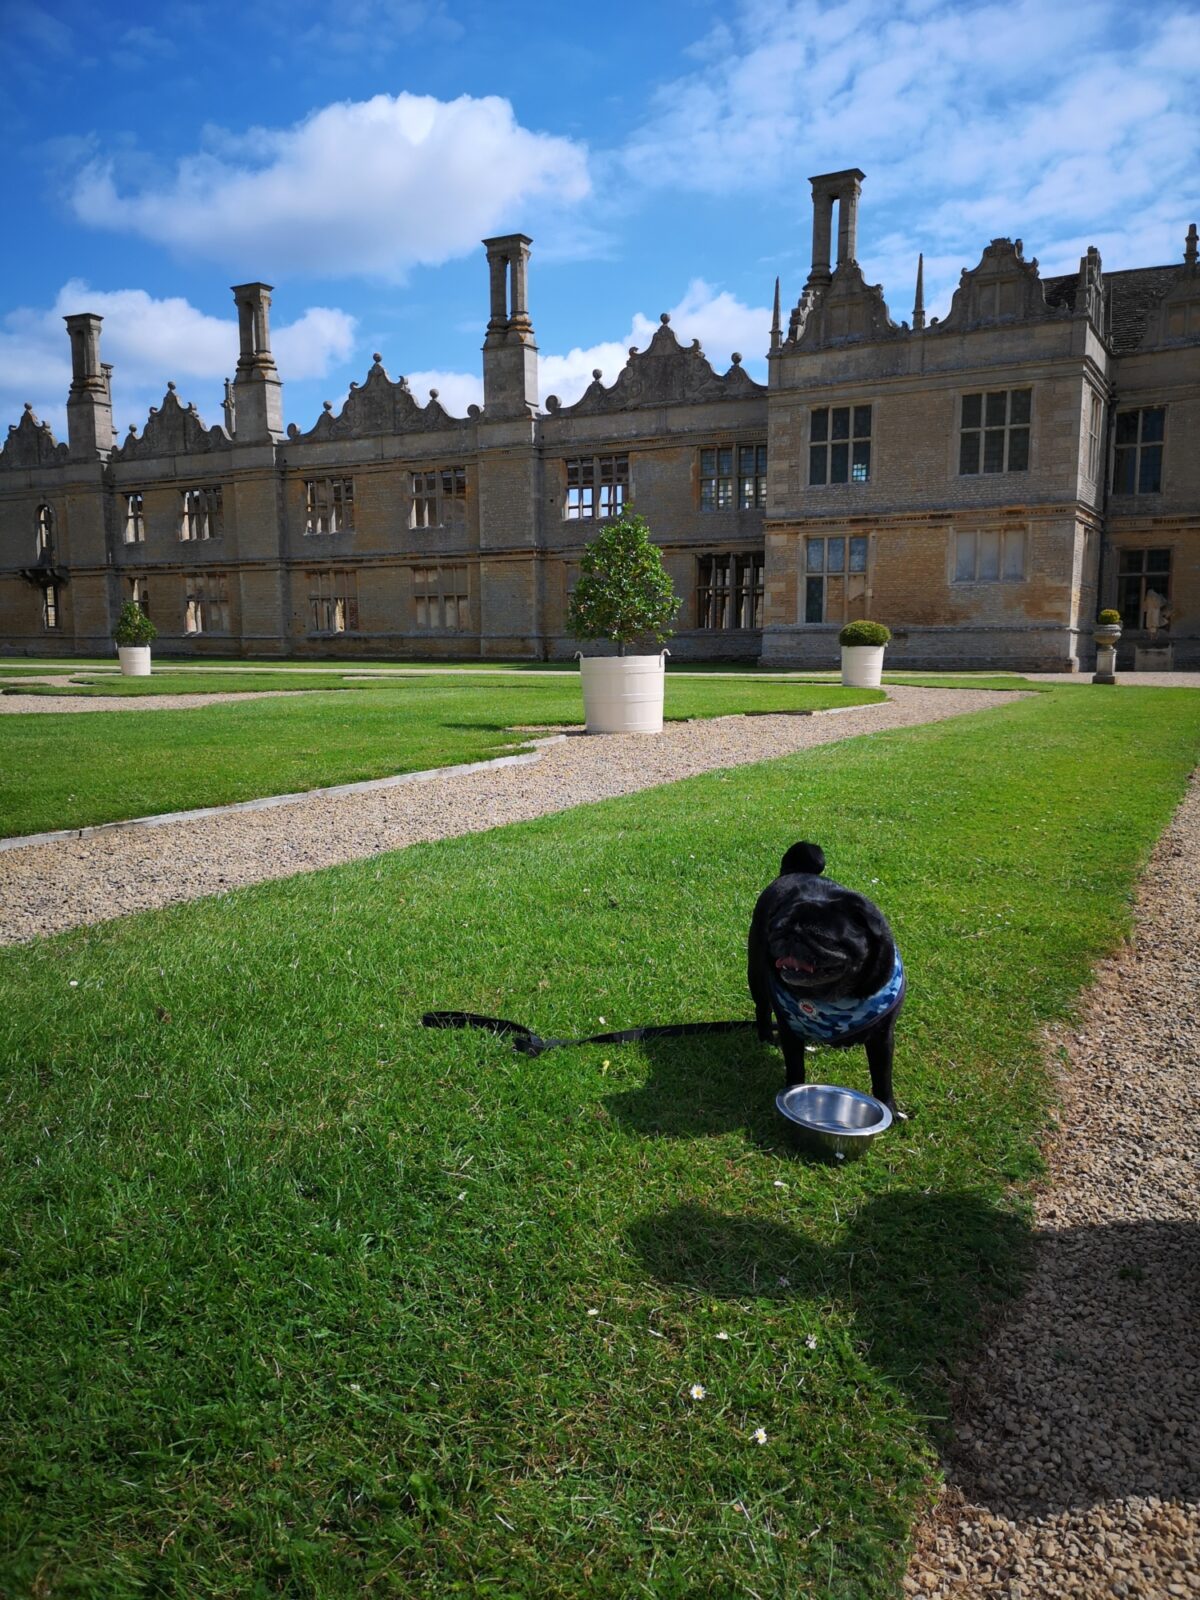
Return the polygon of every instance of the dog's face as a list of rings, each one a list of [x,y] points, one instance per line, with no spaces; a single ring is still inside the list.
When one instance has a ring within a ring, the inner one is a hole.
[[[810,858],[799,856],[800,845],[784,859],[782,874],[761,894],[755,912],[753,929],[760,960],[765,962],[775,980],[795,993],[816,998],[847,998],[872,994],[888,980],[893,970],[895,948],[889,926],[879,909],[867,898],[819,875],[824,863],[819,851]]]

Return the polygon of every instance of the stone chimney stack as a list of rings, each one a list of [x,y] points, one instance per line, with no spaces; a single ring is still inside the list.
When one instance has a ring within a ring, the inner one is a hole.
[[[107,456],[114,444],[110,380],[111,368],[100,362],[100,332],[102,319],[98,314],[81,313],[65,317],[71,345],[72,363],[72,380],[67,402],[68,437],[70,457],[78,460],[93,459],[100,455]]]
[[[831,282],[832,215],[834,203],[838,203],[837,267],[856,261],[857,207],[865,174],[860,169],[848,169],[843,171],[811,177],[813,205],[813,239],[812,266],[806,287],[819,291]]]
[[[532,240],[521,233],[484,240],[490,274],[490,317],[483,349],[484,413],[491,418],[529,416],[538,410],[537,348],[528,305],[528,262]]]
[[[234,411],[237,426],[235,437],[237,443],[259,443],[279,440],[283,435],[282,386],[270,347],[269,316],[272,286],[257,282],[233,287],[232,292],[238,309],[240,350],[233,387]]]

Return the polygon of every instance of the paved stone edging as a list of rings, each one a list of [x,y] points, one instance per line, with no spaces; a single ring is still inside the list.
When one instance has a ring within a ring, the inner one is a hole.
[[[477,832],[661,785],[714,769],[767,760],[843,739],[984,711],[1021,697],[1013,692],[892,687],[888,701],[838,710],[837,715],[736,717],[666,725],[662,734],[560,739],[529,764],[509,763],[454,775],[442,769],[418,781],[342,794],[309,796],[272,806],[135,828],[105,829],[93,834],[0,852],[0,942],[13,942],[277,878],[312,871],[424,842]]]

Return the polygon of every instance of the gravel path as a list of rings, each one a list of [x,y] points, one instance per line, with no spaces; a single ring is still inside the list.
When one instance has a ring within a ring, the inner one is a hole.
[[[308,797],[270,810],[233,813],[14,849],[0,854],[0,942],[13,942],[132,912],[328,866],[423,841],[484,830],[612,796],[626,794],[710,770],[759,761],[850,737],[978,712],[1019,698],[1010,692],[892,687],[888,702],[815,716],[763,715],[667,724],[660,736],[573,737],[545,748],[539,761],[343,796]]]
[[[91,697],[74,693],[59,695],[42,695],[0,693],[0,714],[31,713],[37,714],[124,711],[139,711],[187,709],[226,702],[278,697],[294,691],[264,690],[260,691],[177,694]],[[70,686],[70,679],[58,677],[30,677],[19,681]],[[0,684],[15,681],[3,679]]]
[[[920,1531],[904,1589],[932,1600],[1054,1600],[1067,1596],[1152,1600],[1200,1596],[1200,935],[1200,773],[1154,852],[1139,893],[1135,941],[1099,969],[1078,1029],[1051,1043],[1065,1048],[1059,1129],[1036,1208],[1038,1240],[1033,1276],[1023,1297],[998,1326],[958,1396],[946,1491]]]

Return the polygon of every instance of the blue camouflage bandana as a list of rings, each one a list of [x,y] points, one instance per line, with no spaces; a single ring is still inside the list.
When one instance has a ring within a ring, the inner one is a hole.
[[[790,1031],[806,1039],[834,1046],[844,1046],[856,1042],[859,1037],[899,1007],[904,997],[906,985],[903,963],[897,949],[892,975],[884,986],[873,995],[863,998],[811,998],[790,989],[773,977],[771,981],[772,994],[778,1013],[784,1018]]]

